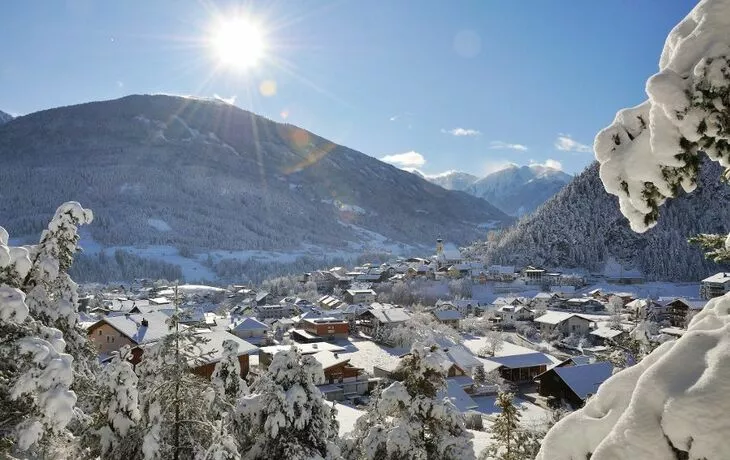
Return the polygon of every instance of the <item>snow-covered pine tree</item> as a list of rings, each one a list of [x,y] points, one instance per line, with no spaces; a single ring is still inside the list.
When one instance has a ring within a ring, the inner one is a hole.
[[[211,381],[216,393],[216,399],[214,403],[214,409],[220,416],[224,413],[232,413],[236,403],[239,398],[248,393],[248,387],[245,381],[241,376],[241,370],[238,358],[238,342],[231,340],[225,340],[223,343],[223,355],[221,360],[216,363],[211,379]]]
[[[250,444],[240,448],[245,460],[266,460],[282,458],[294,460],[339,458],[338,437],[338,423],[335,417],[336,409],[326,403],[316,385],[325,381],[322,366],[312,356],[303,356],[295,349],[278,352],[273,358],[266,372],[252,384],[252,394],[239,399],[237,410],[238,425],[246,431],[236,435],[236,439],[250,439]]]
[[[127,458],[142,458],[146,460],[173,459],[197,459],[206,452],[218,450],[212,443],[230,439],[226,425],[218,424],[206,396],[216,392],[209,381],[191,372],[191,367],[200,357],[200,350],[206,339],[195,333],[194,328],[183,328],[179,321],[179,309],[169,319],[170,333],[154,345],[145,348],[142,360],[138,366],[140,421],[129,433],[125,442],[135,453]]]
[[[648,100],[639,106],[618,112],[613,124],[597,134],[594,147],[601,166],[601,178],[607,191],[618,196],[621,210],[636,231],[645,231],[657,221],[660,205],[683,189],[688,193],[694,190],[702,152],[726,168],[725,178],[730,164],[730,0],[702,0],[669,34],[659,62],[659,72],[649,79],[646,86]],[[645,460],[676,459],[730,459],[730,447],[726,434],[730,429],[730,400],[727,395],[730,372],[730,295],[711,300],[692,320],[685,335],[676,340],[663,343],[640,362],[616,374],[602,384],[585,406],[557,423],[544,439],[538,459],[583,458],[598,460],[621,458],[641,458]],[[728,242],[719,247],[721,236],[711,238],[710,256],[723,259],[730,248]]]
[[[421,344],[415,344],[408,355],[401,360],[394,374],[398,380],[383,390],[372,403],[367,413],[358,419],[354,430],[343,442],[346,459],[363,459],[394,460],[398,459],[445,460],[474,459],[472,436],[466,429],[464,417],[450,401],[440,396],[446,386],[446,372],[450,363],[437,347],[425,347]]]
[[[507,460],[526,460],[522,450],[522,443],[520,437],[520,409],[513,404],[513,393],[499,392],[495,405],[500,409],[500,413],[496,416],[490,430],[493,442],[480,455],[480,459]]]
[[[27,248],[8,247],[8,233],[0,226],[0,338],[0,405],[2,412],[0,419],[0,454],[32,450],[37,455],[45,455],[55,435],[63,433],[72,418],[77,397],[70,389],[73,380],[72,357],[64,353],[65,345],[62,334],[59,330],[47,327],[33,318],[26,303],[26,295],[21,288],[32,267]]]
[[[129,432],[140,420],[138,397],[138,379],[131,364],[127,360],[130,355],[130,348],[126,345],[113,357],[110,363],[106,365],[100,377],[101,387],[108,398],[101,407],[103,426],[99,429],[100,443],[100,457],[104,459],[129,458],[128,446],[123,443]]]
[[[80,397],[79,402],[83,410],[90,410],[95,404],[95,397],[98,393],[95,383],[95,377],[99,370],[97,353],[87,338],[86,334],[78,325],[78,303],[77,286],[67,273],[78,250],[78,226],[92,223],[93,213],[76,202],[66,202],[57,209],[46,230],[42,233],[39,244],[29,247],[29,256],[32,263],[31,269],[24,278],[21,288],[27,294],[26,301],[33,317],[45,325],[60,330],[66,343],[66,352],[73,356],[74,382],[72,388]]]
[[[479,385],[484,385],[486,382],[487,378],[486,373],[483,366],[480,365],[475,368],[473,374],[472,378],[475,383]]]

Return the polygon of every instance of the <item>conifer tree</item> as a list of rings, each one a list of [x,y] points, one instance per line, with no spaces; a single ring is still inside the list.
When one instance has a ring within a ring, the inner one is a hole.
[[[450,363],[438,348],[415,344],[408,355],[403,358],[394,374],[397,380],[375,397],[367,413],[357,420],[355,430],[343,441],[346,457],[353,460],[362,459],[394,460],[407,458],[430,460],[474,459],[472,436],[466,429],[464,417],[453,404],[441,395],[446,386],[446,369]]]
[[[480,459],[509,460],[524,460],[521,449],[522,442],[519,425],[520,419],[520,410],[513,403],[513,393],[499,392],[495,404],[502,411],[497,415],[490,430],[493,438],[493,443],[480,455]]]
[[[316,384],[324,382],[322,367],[312,356],[301,356],[298,350],[280,351],[275,355],[265,374],[252,384],[252,393],[239,399],[237,410],[238,426],[244,430],[235,437],[245,440],[250,444],[241,446],[243,458],[249,460],[265,460],[283,458],[294,460],[317,459],[334,459],[340,457],[338,445],[338,423],[335,418],[336,409],[326,404]]]

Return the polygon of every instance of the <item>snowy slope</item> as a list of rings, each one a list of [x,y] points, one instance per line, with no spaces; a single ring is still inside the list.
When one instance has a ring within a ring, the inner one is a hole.
[[[1,125],[10,121],[15,118],[9,114],[2,111],[0,111],[0,125]]]
[[[437,175],[425,176],[425,178],[431,182],[440,186],[448,190],[467,191],[479,178],[471,174],[457,171],[450,171]]]
[[[488,175],[472,184],[466,191],[474,195],[485,199],[489,202],[508,214],[518,216],[530,213],[564,187],[573,177],[560,170],[540,165],[531,165],[529,166],[512,166]]]
[[[673,281],[696,281],[722,268],[705,259],[701,249],[686,242],[687,238],[698,233],[727,233],[730,220],[730,186],[719,181],[722,169],[716,163],[707,162],[701,173],[697,190],[692,195],[682,195],[666,205],[662,211],[663,215],[656,227],[642,234],[631,232],[627,219],[621,214],[616,197],[606,193],[600,180],[597,162],[590,166],[543,206],[503,234],[495,245],[484,245],[474,250],[487,254],[492,263],[524,265],[533,264],[550,267],[581,268],[595,272],[603,272],[606,263],[615,260],[626,270],[637,269],[650,279]]]
[[[448,191],[400,169],[287,124],[279,124],[227,104],[215,101],[159,95],[137,96],[47,110],[20,117],[0,127],[0,175],[5,199],[0,202],[1,222],[16,236],[37,235],[58,203],[73,199],[94,210],[99,218],[89,228],[92,238],[105,247],[164,246],[179,248],[181,253],[208,253],[212,251],[288,251],[317,246],[324,253],[415,245],[431,247],[439,234],[460,245],[472,241],[484,233],[480,226],[488,222],[508,223],[514,220],[484,201],[462,193]]]
[[[455,171],[450,171],[442,174],[424,177],[431,182],[450,190],[462,191],[484,199],[509,215],[518,216],[530,213],[560,190],[573,177],[560,170],[536,164],[528,166],[521,166],[513,165],[480,178],[471,174]]]

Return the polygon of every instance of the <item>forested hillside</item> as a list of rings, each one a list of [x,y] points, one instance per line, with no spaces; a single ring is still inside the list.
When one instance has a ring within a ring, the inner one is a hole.
[[[617,198],[605,192],[598,174],[598,163],[594,163],[549,201],[502,235],[496,243],[481,248],[493,263],[530,264],[556,268],[583,268],[600,272],[608,260],[614,258],[626,268],[640,269],[648,279],[695,281],[718,270],[718,265],[705,259],[701,249],[688,243],[687,238],[698,233],[727,233],[730,220],[730,210],[727,205],[730,195],[730,185],[717,181],[723,169],[715,163],[707,161],[703,169],[697,191],[690,195],[684,195],[668,203],[662,210],[662,217],[656,227],[642,234],[631,232],[627,219],[620,212]]]
[[[484,201],[462,193],[447,191],[404,171],[290,125],[276,123],[219,101],[157,95],[137,96],[48,110],[20,117],[0,126],[0,214],[9,231],[16,236],[37,234],[60,201],[77,200],[96,210],[96,221],[88,228],[95,241],[107,246],[169,245],[194,251],[214,249],[239,250],[285,250],[304,247],[349,248],[379,240],[389,244],[430,244],[440,235],[447,235],[452,242],[468,243],[484,233],[479,226],[488,223],[507,224],[511,219]]]

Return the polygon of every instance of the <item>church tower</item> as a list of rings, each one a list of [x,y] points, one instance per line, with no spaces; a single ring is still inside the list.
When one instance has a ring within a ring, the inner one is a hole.
[[[438,256],[442,256],[443,254],[443,240],[440,238],[439,237],[436,241],[436,255]]]

